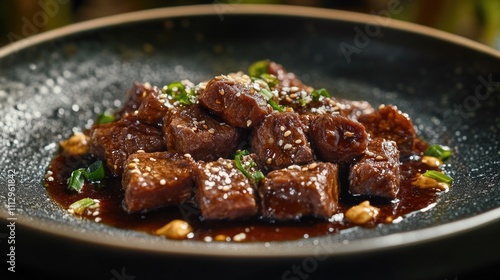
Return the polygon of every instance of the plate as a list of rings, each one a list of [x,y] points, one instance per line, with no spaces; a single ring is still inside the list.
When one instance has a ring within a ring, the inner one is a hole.
[[[9,240],[14,239],[14,259],[19,270],[25,268],[76,279],[147,279],[154,276],[168,277],[181,276],[185,278],[214,276],[218,277],[304,279],[315,276],[331,279],[337,276],[412,279],[447,276],[499,262],[500,204],[500,115],[500,61],[498,52],[478,43],[443,32],[393,19],[399,9],[388,9],[379,13],[383,17],[331,10],[293,6],[214,4],[148,10],[83,22],[21,40],[0,49],[0,173],[2,210],[2,255],[11,261]],[[375,105],[392,103],[412,117],[417,131],[427,142],[444,144],[453,148],[454,153],[446,168],[455,180],[450,191],[441,195],[434,206],[405,216],[399,223],[386,224],[370,229],[355,227],[330,236],[282,242],[232,243],[173,241],[139,232],[123,230],[70,216],[49,198],[43,184],[44,176],[60,140],[90,125],[89,121],[106,109],[119,107],[124,91],[136,81],[160,85],[179,79],[206,80],[217,74],[246,69],[250,63],[265,58],[279,62],[309,85],[331,89],[336,96],[351,99],[364,99]]]

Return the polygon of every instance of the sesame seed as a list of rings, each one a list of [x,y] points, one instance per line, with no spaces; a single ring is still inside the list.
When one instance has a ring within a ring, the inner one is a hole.
[[[283,148],[283,149],[287,150],[292,148],[292,145],[290,144],[285,144]]]
[[[155,162],[157,160],[154,158],[150,157],[149,160]]]
[[[100,217],[96,217],[95,220],[95,222],[99,222],[103,219]]]
[[[278,145],[281,146],[283,145],[283,140],[280,139],[278,142]]]
[[[221,95],[224,95],[225,93],[224,89],[222,87],[219,91],[220,96]]]
[[[208,132],[211,134],[214,134],[215,133],[215,129],[214,128],[210,128],[209,130],[208,128]]]
[[[309,169],[313,169],[317,167],[319,165],[317,163],[313,163],[308,166]]]
[[[287,130],[284,134],[285,137],[289,136],[293,133],[289,130]]]
[[[126,166],[130,169],[133,169],[137,167],[137,164],[135,163],[131,163]]]
[[[377,155],[375,159],[378,160],[383,160],[384,158],[382,156],[378,155],[378,157]]]
[[[183,157],[190,158],[191,158],[191,155],[188,153],[187,153],[183,155],[185,156]]]
[[[284,126],[280,126],[280,129],[281,131],[285,131],[286,128]]]
[[[252,124],[252,120],[247,120],[247,127],[248,127]]]
[[[238,233],[240,234],[236,234],[233,238],[233,240],[238,242],[240,241],[244,241],[242,240],[246,239],[246,234],[244,233]]]
[[[140,160],[137,158],[133,158],[132,161],[136,163],[138,163]]]
[[[298,144],[302,143],[302,140],[300,139],[298,139],[294,141],[297,145]]]
[[[349,137],[353,137],[354,135],[354,133],[349,131],[345,131],[344,134],[344,136]]]
[[[290,94],[290,98],[294,98],[293,99],[297,97],[297,94],[293,93],[294,94]]]
[[[160,181],[160,185],[165,185],[166,184],[166,180],[165,179],[161,179]]]

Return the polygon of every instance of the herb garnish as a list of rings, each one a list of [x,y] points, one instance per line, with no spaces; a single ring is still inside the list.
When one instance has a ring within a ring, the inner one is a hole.
[[[258,184],[264,177],[263,173],[259,170],[255,171],[252,173],[250,173],[252,167],[256,167],[257,165],[253,160],[247,161],[244,163],[242,163],[244,155],[249,155],[249,152],[246,150],[240,150],[235,153],[235,154],[234,158],[237,169],[241,171],[248,179],[252,180],[252,179]]]
[[[424,155],[431,156],[439,159],[442,161],[443,161],[449,158],[452,154],[452,152],[450,148],[446,146],[438,145],[432,145],[425,151]]]
[[[183,85],[181,82],[173,82],[163,87],[162,92],[166,94],[171,97],[174,101],[178,101],[181,104],[186,105],[190,105],[196,102],[196,95],[192,89]]]
[[[99,160],[90,165],[88,168],[81,168],[77,169],[72,172],[68,182],[68,188],[75,191],[80,192],[84,184],[85,180],[92,182],[97,182],[103,179],[105,174],[103,165],[102,161]]]
[[[427,170],[426,172],[422,174],[424,176],[435,179],[435,180],[449,184],[451,184],[453,180],[452,178],[447,175],[435,170]]]

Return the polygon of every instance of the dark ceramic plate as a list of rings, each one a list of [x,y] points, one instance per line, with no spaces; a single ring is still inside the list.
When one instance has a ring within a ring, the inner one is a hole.
[[[16,42],[0,50],[0,174],[2,207],[0,214],[4,223],[15,222],[16,228],[1,227],[2,257],[8,255],[7,236],[14,234],[17,270],[32,269],[76,279],[126,279],[147,279],[153,275],[165,277],[182,276],[186,278],[227,275],[241,278],[304,279],[314,275],[324,279],[336,279],[341,276],[404,279],[445,276],[500,261],[500,182],[500,118],[498,111],[500,104],[500,61],[498,52],[482,45],[445,33],[391,19],[391,10],[381,11],[386,17],[298,7],[220,5],[170,8],[123,15],[86,22]],[[374,105],[392,103],[411,116],[419,134],[429,142],[445,144],[453,148],[454,154],[445,168],[455,180],[450,191],[441,195],[434,207],[411,214],[398,223],[380,225],[373,229],[353,228],[331,236],[294,241],[244,244],[172,241],[138,232],[119,229],[70,216],[49,198],[43,185],[43,178],[59,141],[88,125],[88,121],[107,108],[113,108],[134,80],[159,85],[179,79],[206,80],[217,74],[245,69],[252,61],[268,58],[281,63],[308,84],[330,89],[338,96],[350,99],[366,99]]]

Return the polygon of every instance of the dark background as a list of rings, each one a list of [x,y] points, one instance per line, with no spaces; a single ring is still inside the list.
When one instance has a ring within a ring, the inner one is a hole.
[[[405,9],[393,17],[401,20],[421,24],[449,32],[478,41],[493,48],[500,49],[500,0],[382,0],[186,0],[182,1],[178,0],[74,0],[7,0],[0,2],[0,46],[10,43],[16,38],[25,37],[73,23],[114,14],[161,7],[200,4],[226,5],[243,4],[284,4],[308,6],[354,11],[364,13],[375,13],[386,9],[392,3],[404,5]],[[43,17],[39,12],[49,8],[55,3],[59,6],[56,12],[47,12],[48,16]],[[28,24],[33,24],[32,28],[25,28]]]

